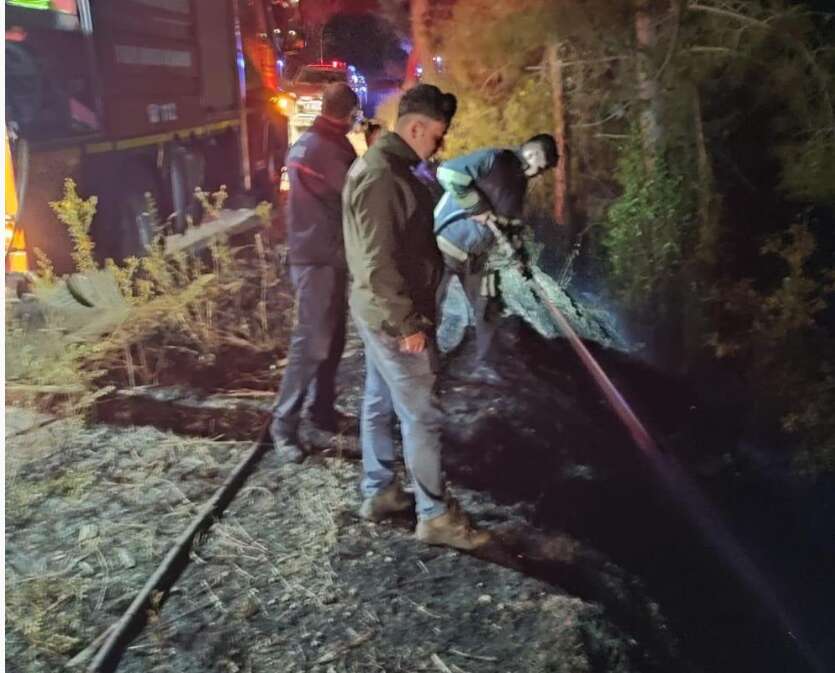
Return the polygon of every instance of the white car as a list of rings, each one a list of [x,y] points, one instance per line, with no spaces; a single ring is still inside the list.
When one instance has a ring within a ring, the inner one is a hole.
[[[279,109],[288,119],[288,141],[291,146],[312,123],[315,118],[321,111],[323,90],[326,85],[332,82],[347,82],[356,93],[360,102],[360,106],[364,109],[367,103],[367,86],[365,78],[352,66],[342,61],[334,60],[310,64],[301,68],[289,87],[276,96],[276,103]]]
[[[321,113],[323,90],[326,85],[333,82],[347,82],[357,94],[362,109],[367,105],[368,92],[366,80],[353,66],[337,60],[333,60],[304,65],[289,86],[275,97],[274,101],[278,108],[288,119],[288,147],[293,145],[303,132],[311,126],[315,118]],[[364,135],[356,128],[348,136],[358,153],[362,154],[365,149]],[[289,187],[285,168],[283,168],[280,183],[280,191],[287,191]]]

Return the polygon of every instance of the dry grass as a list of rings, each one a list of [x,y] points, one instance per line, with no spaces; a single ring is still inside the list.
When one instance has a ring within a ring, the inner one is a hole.
[[[159,220],[154,202],[148,199],[148,212],[159,232],[143,258],[129,258],[119,265],[108,259],[104,265],[122,297],[115,325],[104,325],[105,335],[95,334],[93,339],[80,335],[81,342],[65,337],[63,326],[47,316],[47,326],[35,331],[14,319],[6,325],[11,359],[15,364],[9,378],[28,384],[80,384],[89,392],[78,409],[86,409],[112,386],[134,386],[160,383],[163,378],[191,373],[210,367],[236,349],[259,361],[278,351],[290,327],[292,296],[279,281],[279,266],[258,233],[251,249],[232,249],[225,240],[216,239],[205,252],[165,254],[162,235],[164,223]],[[75,258],[81,271],[98,273],[92,258],[93,244],[87,231],[96,207],[95,196],[83,200],[69,180],[63,198],[52,204],[72,234]],[[210,217],[219,211],[227,195],[223,189],[214,194],[198,193]],[[45,265],[36,284],[42,291],[56,281]],[[258,211],[264,223],[270,221],[263,206]]]
[[[88,428],[81,424],[65,425],[46,456],[39,452],[44,434],[22,434],[7,441],[7,450],[16,456],[15,471],[7,476],[6,538],[7,664],[11,669],[41,673],[60,669],[120,615],[196,510],[219,485],[239,457],[239,445],[176,437],[146,428],[119,431],[100,427]]]

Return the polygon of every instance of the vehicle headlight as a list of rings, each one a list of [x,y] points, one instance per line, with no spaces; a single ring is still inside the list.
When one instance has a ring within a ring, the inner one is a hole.
[[[282,93],[272,98],[271,101],[282,114],[288,114],[292,111],[293,103],[293,97],[290,95]]]

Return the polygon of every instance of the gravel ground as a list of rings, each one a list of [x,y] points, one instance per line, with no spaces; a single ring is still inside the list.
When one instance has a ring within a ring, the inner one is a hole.
[[[601,606],[509,568],[445,549],[416,544],[408,518],[374,526],[356,518],[358,464],[348,459],[317,457],[300,466],[277,467],[270,453],[224,515],[194,549],[191,563],[165,603],[151,613],[149,625],[123,658],[120,671],[222,672],[241,671],[550,671],[561,672],[645,670],[648,654],[634,638],[614,626]],[[246,444],[189,439],[147,428],[88,427],[64,420],[14,437],[7,441],[6,598],[7,602],[6,671],[35,672],[60,670],[121,615],[193,514],[220,484],[247,448]],[[460,490],[457,494],[476,516],[494,526],[512,527],[521,520],[515,509],[495,506],[488,498]],[[24,413],[7,409],[7,419]]]

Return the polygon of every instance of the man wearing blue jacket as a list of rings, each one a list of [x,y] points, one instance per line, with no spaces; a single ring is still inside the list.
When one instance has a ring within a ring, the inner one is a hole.
[[[493,233],[487,223],[488,217],[511,237],[521,229],[525,195],[529,180],[557,164],[558,152],[554,136],[541,134],[533,137],[516,149],[486,148],[445,162],[437,169],[437,180],[445,192],[435,210],[435,236],[445,262],[445,272],[438,297],[442,305],[453,276],[458,277],[474,312],[479,366],[473,374],[489,381],[496,377],[486,362],[496,327],[496,290],[493,275],[485,273],[485,264],[495,241]]]
[[[310,415],[313,425],[328,432],[338,431],[346,418],[335,409],[335,376],[345,343],[347,307],[347,268],[343,238],[341,194],[348,170],[357,156],[347,137],[359,101],[355,93],[346,83],[332,83],[324,89],[322,112],[288,152],[287,165],[290,187],[286,215],[289,253],[288,257],[290,277],[296,292],[296,322],[290,344],[287,364],[281,384],[270,432],[281,462],[300,462],[305,458],[298,436],[302,410],[309,388],[313,387]]]

